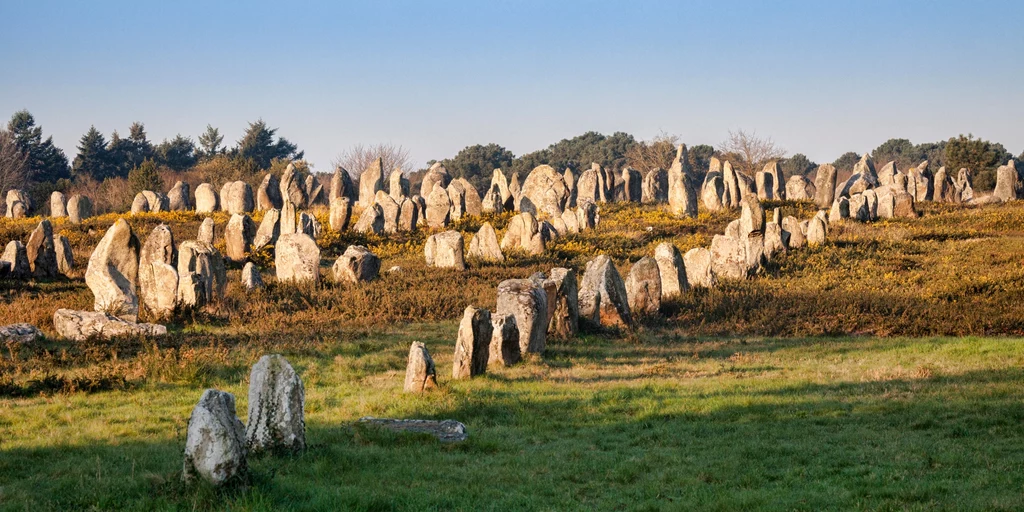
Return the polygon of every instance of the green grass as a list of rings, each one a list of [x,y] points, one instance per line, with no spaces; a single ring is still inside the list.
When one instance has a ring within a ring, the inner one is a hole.
[[[179,484],[184,425],[202,389],[194,384],[153,384],[126,391],[48,396],[0,401],[0,508],[12,510],[135,509],[563,510],[762,509],[787,510],[858,509],[1019,509],[1024,501],[1024,404],[1024,356],[1018,340],[991,338],[678,339],[659,330],[642,331],[634,344],[595,336],[552,346],[545,358],[469,381],[449,380],[454,323],[400,327],[385,335],[326,343],[313,350],[287,354],[306,380],[308,452],[291,458],[265,457],[252,461],[253,477],[248,487],[223,491]],[[457,445],[354,429],[352,422],[365,414],[381,417],[454,418],[469,426],[470,441]],[[425,339],[437,362],[443,390],[423,396],[400,394],[406,350],[412,339]],[[213,370],[204,383],[234,392],[244,421],[247,370],[232,366]]]

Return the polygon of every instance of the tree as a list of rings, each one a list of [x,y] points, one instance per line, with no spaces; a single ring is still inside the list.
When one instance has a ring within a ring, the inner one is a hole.
[[[645,174],[658,168],[668,170],[672,165],[680,139],[679,135],[671,135],[663,132],[649,141],[642,141],[632,145],[627,149],[626,156],[627,165]]]
[[[816,169],[817,164],[809,160],[805,154],[798,153],[790,157],[785,159],[780,162],[783,173],[784,179],[793,176],[807,176]]]
[[[715,150],[713,146],[704,144],[700,144],[688,148],[688,154],[691,167],[701,176],[705,176],[710,167],[710,160],[715,154]]]
[[[991,190],[995,184],[995,172],[997,168],[1010,160],[1013,156],[1000,144],[976,138],[970,133],[966,138],[963,134],[949,140],[945,148],[945,162],[950,172],[955,173],[961,168],[968,168],[974,174],[974,189],[981,191]]]
[[[159,174],[157,164],[151,159],[147,159],[138,167],[131,170],[128,175],[128,180],[130,188],[132,194],[136,194],[145,190],[158,191],[163,190],[163,184]]]
[[[197,159],[195,153],[195,146],[191,138],[187,138],[177,134],[174,138],[169,141],[165,139],[161,144],[156,147],[155,152],[156,158],[159,163],[175,171],[183,171],[195,165]]]
[[[341,153],[332,164],[336,167],[340,166],[345,169],[354,177],[358,178],[378,158],[382,159],[382,167],[385,181],[389,173],[396,169],[401,169],[405,171],[411,170],[413,166],[408,149],[391,143],[380,143],[368,145],[357,144]]]
[[[143,124],[139,122],[135,122],[130,126],[129,131],[127,161],[128,168],[133,169],[139,167],[144,161],[153,157],[154,149],[152,145],[148,140]]]
[[[515,157],[513,153],[500,145],[493,143],[485,145],[476,145],[468,146],[457,153],[453,158],[442,160],[442,164],[454,178],[465,178],[479,190],[484,189],[489,185],[493,170],[498,168],[509,169]]]
[[[199,159],[206,160],[214,157],[225,152],[225,148],[221,146],[223,142],[223,138],[218,129],[208,124],[205,131],[198,139],[200,146],[197,156]]]
[[[591,163],[597,163],[603,167],[618,171],[627,165],[626,154],[637,142],[632,135],[619,131],[609,136],[591,131],[570,139],[564,139],[544,149],[523,155],[513,162],[512,171],[525,175],[538,165],[547,164],[560,171],[570,168],[577,172],[590,167]]]
[[[0,129],[0,191],[6,191],[13,188],[21,188],[27,182],[28,162],[28,156],[19,147],[17,137],[10,131]]]
[[[741,129],[735,132],[730,131],[729,136],[722,144],[720,150],[731,162],[742,170],[751,175],[760,170],[763,166],[771,161],[781,159],[786,156],[786,151],[775,143],[771,138],[758,137],[756,132],[748,133]]]
[[[78,155],[74,158],[73,169],[75,175],[84,175],[100,181],[112,175],[107,146],[104,136],[92,125],[89,130],[80,140],[78,147]]]
[[[14,113],[8,124],[8,129],[19,149],[26,157],[25,180],[35,182],[55,182],[60,179],[70,178],[70,167],[65,153],[53,144],[52,136],[42,140],[42,126],[36,126],[34,118],[26,109]]]
[[[302,159],[305,153],[298,151],[296,146],[281,136],[274,141],[277,129],[270,129],[264,121],[261,119],[255,122],[251,122],[242,138],[238,141],[237,146],[233,152],[235,157],[242,160],[248,160],[252,166],[261,170],[269,168],[276,157],[283,160]]]
[[[120,137],[119,133],[115,130],[112,134],[111,138],[107,146],[106,158],[109,169],[110,175],[114,177],[126,177],[130,171],[135,167],[130,164],[132,158],[131,154],[133,150],[131,142]]]
[[[842,155],[832,163],[837,172],[837,175],[845,173],[850,174],[854,167],[861,159],[861,155],[855,152],[847,152]]]
[[[916,166],[925,158],[923,153],[919,147],[915,146],[907,139],[897,139],[893,138],[885,142],[871,152],[871,158],[878,165],[884,165],[891,161],[894,161],[898,170],[905,170]]]

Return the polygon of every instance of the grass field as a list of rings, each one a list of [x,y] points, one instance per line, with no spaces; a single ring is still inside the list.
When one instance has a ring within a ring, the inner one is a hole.
[[[597,251],[613,255],[622,270],[666,239],[685,251],[724,229],[728,214],[677,221],[649,207],[606,206],[599,231],[560,241],[543,257],[516,256],[501,266],[474,265],[463,274],[430,271],[422,265],[422,234],[396,240],[356,239],[351,234],[322,240],[325,267],[352,241],[363,241],[402,271],[365,285],[276,286],[249,297],[233,282],[221,307],[178,318],[166,340],[71,343],[48,341],[39,347],[8,347],[0,361],[0,510],[130,509],[355,510],[728,510],[747,509],[1016,510],[1024,507],[1024,351],[1017,336],[1024,332],[1024,204],[974,209],[927,205],[922,219],[831,226],[829,245],[784,255],[757,279],[687,294],[633,332],[587,333],[578,339],[552,341],[543,357],[469,381],[449,380],[457,317],[468,303],[493,308],[496,282],[560,265],[579,267]],[[248,369],[261,353],[285,353],[306,381],[308,452],[294,457],[266,456],[251,462],[253,476],[245,487],[222,490],[180,484],[181,453],[188,414],[206,386],[234,392],[244,422]],[[52,334],[49,318],[57,307],[89,308],[91,295],[80,279],[3,284],[0,310],[4,322],[30,321]],[[387,435],[354,427],[352,421],[365,416],[455,419],[468,425],[470,441],[444,446],[429,438]],[[408,345],[423,340],[437,362],[441,390],[422,396],[400,394]],[[81,267],[109,219],[80,227],[57,225],[74,242]],[[159,221],[171,222],[180,240],[192,236],[199,219],[150,216],[131,221],[142,237]],[[11,238],[31,229],[33,223],[2,221],[0,235]],[[786,203],[782,208],[807,215],[807,205]]]

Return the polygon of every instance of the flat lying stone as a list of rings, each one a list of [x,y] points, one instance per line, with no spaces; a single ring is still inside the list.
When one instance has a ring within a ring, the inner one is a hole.
[[[0,342],[9,343],[29,344],[42,337],[42,333],[39,329],[32,325],[27,323],[18,323],[0,327]]]
[[[463,442],[469,437],[466,427],[463,423],[453,420],[383,419],[385,418],[363,417],[357,421],[361,424],[370,425],[400,433],[421,433],[433,435],[441,442]]]
[[[156,336],[165,335],[167,331],[165,326],[156,324],[130,322],[103,312],[78,311],[67,309],[58,309],[54,315],[54,323],[55,329],[60,336],[76,341],[82,341],[94,336],[104,339],[119,336]]]

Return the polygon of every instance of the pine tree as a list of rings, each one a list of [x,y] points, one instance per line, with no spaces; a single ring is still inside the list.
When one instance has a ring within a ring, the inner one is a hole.
[[[223,142],[223,138],[218,129],[208,124],[205,133],[199,136],[198,140],[201,148],[197,156],[203,159],[209,159],[224,152],[224,148],[220,146]]]
[[[14,113],[8,124],[8,129],[11,133],[18,147],[27,157],[26,179],[33,182],[54,182],[60,179],[70,177],[70,169],[67,158],[63,151],[54,145],[51,137],[42,140],[42,126],[36,126],[34,118],[26,109]]]
[[[146,159],[140,166],[135,168],[129,172],[128,177],[129,185],[133,194],[146,190],[159,191],[163,189],[163,184],[158,172],[157,164],[151,159]]]
[[[130,152],[128,152],[126,165],[127,169],[133,169],[140,166],[145,160],[153,157],[154,149],[152,145],[148,140],[143,124],[139,122],[135,122],[130,126],[128,139]]]
[[[80,140],[78,147],[78,155],[74,158],[73,169],[74,174],[89,176],[97,180],[102,180],[112,175],[107,146],[104,136],[92,125],[89,130]]]
[[[259,169],[268,169],[275,158],[284,160],[301,159],[305,152],[298,152],[296,146],[283,137],[279,137],[275,143],[274,139],[277,129],[270,129],[262,119],[250,124],[234,152],[236,157],[241,160],[246,160]]]
[[[195,146],[191,138],[184,137],[178,133],[173,140],[165,140],[156,148],[155,153],[159,163],[175,171],[182,171],[191,167],[196,163]]]

